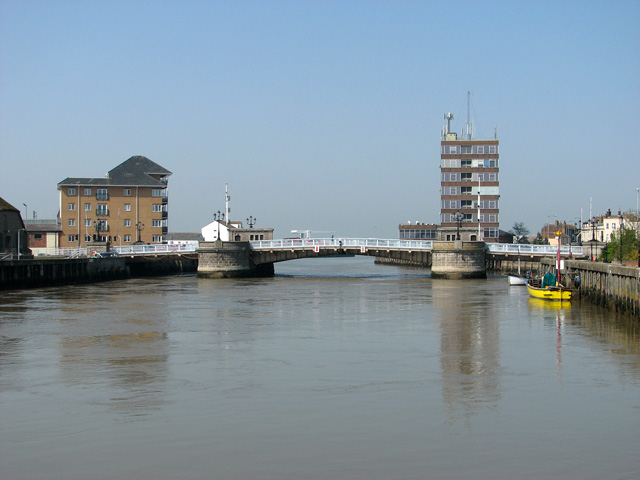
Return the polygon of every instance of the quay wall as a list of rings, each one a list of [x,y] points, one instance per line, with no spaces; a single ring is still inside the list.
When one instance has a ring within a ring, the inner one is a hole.
[[[592,262],[581,260],[565,260],[565,270],[562,274],[563,283],[576,289],[580,298],[584,298],[594,304],[609,308],[619,312],[625,312],[640,317],[640,268],[608,263]],[[549,269],[555,265],[555,259],[542,259],[542,264]]]
[[[185,272],[195,272],[197,260],[185,258],[172,258],[172,256],[166,256],[161,258],[132,258],[128,257],[106,258],[37,258],[33,259],[4,261],[0,262],[0,289],[10,289],[31,288],[71,284],[88,283],[144,276],[173,274]]]

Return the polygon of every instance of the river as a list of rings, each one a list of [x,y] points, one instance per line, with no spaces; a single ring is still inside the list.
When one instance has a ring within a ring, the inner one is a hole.
[[[640,467],[640,323],[582,302],[563,307],[530,299],[524,287],[509,287],[505,277],[463,281],[432,280],[426,270],[375,265],[368,257],[299,260],[276,265],[275,278],[214,280],[185,276],[136,279],[95,284],[0,292],[0,479],[278,479],[636,479]]]

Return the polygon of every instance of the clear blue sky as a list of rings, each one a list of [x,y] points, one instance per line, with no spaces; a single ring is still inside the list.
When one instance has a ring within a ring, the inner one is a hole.
[[[58,214],[57,183],[67,177],[99,177],[133,155],[144,155],[173,172],[170,181],[170,231],[197,231],[224,207],[224,184],[229,183],[233,219],[258,218],[258,226],[274,226],[278,238],[300,228],[333,231],[343,236],[397,237],[397,225],[408,220],[439,223],[439,175],[440,133],[446,111],[456,114],[455,129],[460,132],[466,119],[466,91],[472,91],[472,118],[477,136],[491,138],[496,126],[501,150],[501,229],[508,230],[522,220],[533,234],[553,215],[567,222],[589,214],[589,197],[593,197],[593,214],[635,208],[640,175],[640,1],[399,1],[48,1],[2,0],[0,4],[0,196],[24,212],[23,202],[42,219]]]

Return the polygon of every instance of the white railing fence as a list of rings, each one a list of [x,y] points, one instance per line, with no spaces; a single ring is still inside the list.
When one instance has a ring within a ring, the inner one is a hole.
[[[267,240],[251,241],[251,245],[254,250],[266,250],[296,248],[303,248],[326,247],[330,248],[339,247],[391,248],[396,249],[419,250],[431,250],[433,247],[433,241],[407,240],[351,238],[328,238],[324,239],[293,239]]]
[[[515,244],[506,244],[490,243],[487,244],[489,252],[494,253],[523,254],[527,254],[550,255],[557,254],[558,246],[550,245]],[[583,246],[560,246],[560,251],[561,255],[566,256],[571,253],[574,256],[583,256]]]
[[[197,246],[189,244],[155,244],[151,245],[140,245],[118,246],[112,246],[109,251],[114,251],[121,255],[149,254],[166,253],[177,253],[194,252],[197,250]]]

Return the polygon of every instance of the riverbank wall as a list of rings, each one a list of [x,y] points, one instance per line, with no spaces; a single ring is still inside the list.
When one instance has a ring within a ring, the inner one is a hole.
[[[578,260],[565,260],[565,269],[562,275],[563,284],[575,289],[580,299],[585,299],[594,304],[609,308],[619,312],[625,312],[640,317],[640,268],[616,264]],[[555,259],[545,258],[540,263],[549,270],[555,266]]]
[[[72,284],[87,283],[123,279],[135,277],[167,275],[185,273],[195,273],[197,266],[197,259],[171,256],[152,257],[83,258],[40,258],[21,260],[4,261],[0,262],[0,289],[10,289],[31,288]]]

